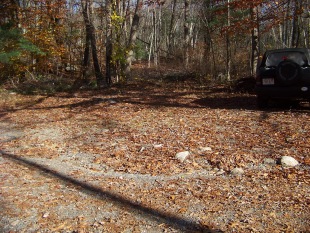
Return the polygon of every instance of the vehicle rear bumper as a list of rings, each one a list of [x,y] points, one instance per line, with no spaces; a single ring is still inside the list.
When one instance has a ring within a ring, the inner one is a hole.
[[[255,87],[255,91],[256,95],[265,98],[274,98],[293,99],[309,99],[310,101],[310,86],[308,85],[306,86],[281,87],[269,86],[257,86]]]

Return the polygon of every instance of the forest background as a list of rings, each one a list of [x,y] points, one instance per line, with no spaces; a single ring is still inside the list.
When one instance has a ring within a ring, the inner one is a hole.
[[[310,0],[199,0],[161,0],[155,1],[127,0],[0,0],[0,232],[229,232],[310,232],[310,124],[309,103],[271,103],[270,108],[262,110],[256,107],[254,94],[232,91],[225,86],[241,78],[253,77],[261,54],[268,49],[292,47],[309,47],[309,14]],[[295,167],[285,167],[281,160],[286,157],[299,161]]]
[[[191,0],[95,0],[2,0],[0,6],[0,80],[2,84],[8,80],[16,84],[28,79],[46,79],[55,80],[69,78],[80,84],[92,84],[97,87],[105,87],[114,83],[125,82],[132,77],[131,68],[133,64],[142,63],[146,67],[159,67],[163,64],[167,64],[201,79],[205,82],[212,80],[227,81],[254,75],[257,63],[261,54],[268,49],[291,47],[309,47],[309,0],[252,0],[205,0],[201,1]]]

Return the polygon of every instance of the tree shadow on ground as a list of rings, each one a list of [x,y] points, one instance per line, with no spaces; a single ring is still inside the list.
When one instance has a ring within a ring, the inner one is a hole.
[[[230,109],[249,110],[253,111],[274,112],[286,111],[299,112],[310,112],[310,102],[300,102],[284,100],[276,100],[270,101],[269,106],[263,109],[258,107],[256,97],[254,94],[230,93],[225,93],[227,94],[213,92],[209,97],[199,98],[193,102],[203,107],[214,109]]]
[[[238,96],[227,94],[225,95],[227,96],[216,96],[201,98],[194,101],[197,104],[203,107],[205,107],[215,109],[236,109],[253,110],[257,110],[255,97],[253,96],[244,96],[240,95]]]
[[[155,81],[147,81],[143,80],[122,85],[115,85],[110,88],[102,90],[87,89],[79,90],[75,92],[61,92],[43,97],[33,102],[17,108],[8,111],[16,111],[22,109],[52,109],[56,108],[83,109],[93,108],[104,102],[110,104],[115,101],[115,103],[127,103],[131,104],[157,108],[162,107],[193,108],[229,109],[258,111],[262,110],[257,107],[256,100],[256,96],[252,93],[243,92],[235,93],[230,90],[228,86],[223,85],[203,86],[196,82],[190,81],[165,82]],[[263,109],[265,112],[282,111],[310,111],[310,106],[303,104],[294,106],[290,103],[272,102],[269,108]],[[34,105],[42,102],[49,97],[82,99],[79,102],[49,106],[42,107]]]
[[[103,200],[109,200],[118,206],[132,209],[133,211],[137,211],[137,214],[141,215],[153,221],[167,224],[173,227],[173,228],[181,230],[183,232],[196,232],[213,233],[217,232],[219,233],[224,231],[218,230],[213,230],[206,226],[200,224],[189,219],[184,218],[173,214],[158,210],[153,209],[149,207],[144,206],[132,200],[127,199],[120,195],[111,192],[95,186],[86,182],[80,181],[71,177],[52,170],[48,167],[29,160],[20,156],[13,154],[7,153],[1,150],[0,151],[0,156],[27,167],[43,172],[44,175],[49,176],[68,183],[74,185],[82,191],[89,195],[90,194],[94,197]]]
[[[20,110],[32,108],[37,105],[41,103],[48,98],[50,97],[48,96],[43,96],[45,97],[40,97],[39,99],[23,102],[14,107],[9,107],[0,110],[0,117],[5,115],[8,112],[15,112]]]

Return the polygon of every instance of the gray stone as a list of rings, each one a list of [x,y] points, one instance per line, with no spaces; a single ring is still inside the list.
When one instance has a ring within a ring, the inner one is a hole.
[[[236,176],[240,176],[244,174],[244,170],[241,168],[234,168],[231,172],[232,175]]]
[[[113,104],[117,104],[117,101],[113,99],[108,99],[107,102],[112,105]]]
[[[277,162],[273,159],[271,158],[267,158],[263,160],[265,161],[263,163],[266,165],[275,165],[276,163]]]
[[[297,160],[292,157],[288,156],[283,156],[280,161],[281,165],[287,167],[294,167],[298,165],[300,163]]]
[[[226,174],[224,173],[226,172],[222,169],[221,169],[215,174],[219,176],[220,175]]]
[[[190,153],[189,151],[185,151],[177,153],[175,157],[181,162],[183,162],[189,157]]]
[[[210,147],[201,147],[198,149],[198,153],[202,155],[206,153],[208,153],[212,152],[212,148]]]

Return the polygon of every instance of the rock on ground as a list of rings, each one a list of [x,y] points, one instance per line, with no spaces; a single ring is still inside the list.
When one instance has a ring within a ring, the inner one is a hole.
[[[288,156],[283,156],[280,161],[282,166],[293,167],[297,166],[300,163],[297,160],[292,157]]]
[[[184,152],[180,152],[176,154],[176,158],[181,162],[183,162],[189,157],[190,153],[189,151],[182,151]]]
[[[239,176],[244,174],[244,170],[241,168],[234,168],[231,172],[232,175]]]

